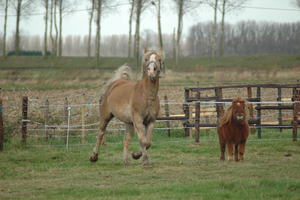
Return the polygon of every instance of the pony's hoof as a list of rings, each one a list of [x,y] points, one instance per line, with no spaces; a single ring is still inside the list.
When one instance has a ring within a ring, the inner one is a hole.
[[[98,154],[92,154],[89,158],[90,162],[97,162],[98,158]]]
[[[133,153],[132,151],[132,158],[137,160],[138,159],[142,156],[142,154],[138,154],[135,150]]]

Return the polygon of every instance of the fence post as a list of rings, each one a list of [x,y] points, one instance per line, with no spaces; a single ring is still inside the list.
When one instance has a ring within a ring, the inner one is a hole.
[[[189,116],[190,124],[193,118],[193,107],[189,104],[188,103],[189,107]],[[193,131],[191,127],[189,130],[188,136],[189,135],[192,140],[193,137]],[[189,97],[192,97],[193,95],[193,93],[190,89],[189,91]]]
[[[220,116],[222,116],[224,112],[223,104],[217,103],[217,117],[219,120]],[[219,99],[223,99],[222,94],[222,88],[217,88],[219,89],[215,89],[215,95],[218,96]]]
[[[22,142],[25,143],[26,143],[27,135],[26,137],[27,131],[27,121],[28,105],[28,97],[26,96],[25,95],[22,99]]]
[[[0,151],[3,151],[3,145],[4,135],[3,120],[3,111],[2,100],[0,97]]]
[[[169,111],[168,98],[166,94],[165,94],[164,98],[165,106],[165,113],[166,117],[169,117]],[[170,137],[170,122],[168,121],[166,121],[167,129],[167,136]]]
[[[253,106],[251,103],[249,106],[249,114],[250,116],[249,120],[253,120]],[[252,98],[252,89],[251,87],[247,87],[248,98]],[[255,134],[254,125],[255,124],[249,124],[250,126],[251,134]]]
[[[69,132],[70,120],[71,112],[70,114],[71,110],[71,109],[72,108],[68,107],[68,118],[67,133],[67,138],[66,147],[68,150],[69,140]]]
[[[64,111],[65,121],[64,119],[65,123],[64,121],[65,125],[65,131],[66,129],[65,136],[66,136],[65,139],[65,144],[67,144],[68,140],[68,117],[69,119],[68,114],[68,100],[66,96],[65,98],[64,107]]]
[[[190,120],[189,115],[190,117],[189,110],[189,102],[188,104],[187,100],[189,97],[189,89],[185,89],[185,102],[186,102],[183,106],[183,108],[185,115],[186,120],[185,123],[190,123]],[[191,128],[186,127],[185,130],[185,135],[186,137],[190,135],[189,133],[189,129]]]
[[[294,110],[293,115],[294,113],[293,122],[293,141],[297,141],[297,136],[298,120],[299,106],[300,94],[300,90],[295,90],[294,103],[293,112]]]
[[[199,142],[200,128],[200,93],[199,90],[196,94],[197,103],[196,101],[195,105],[195,142]]]
[[[47,98],[45,105],[45,141],[49,140],[48,139],[48,129],[49,121],[48,123],[49,117],[49,102]]]
[[[100,98],[99,103],[99,107],[100,113],[99,111],[100,115],[100,119],[101,117],[101,107],[103,98],[103,94]],[[105,146],[106,146],[106,134],[105,134],[102,139],[102,145]],[[98,138],[98,133],[97,136]]]
[[[258,134],[258,138],[262,139],[261,138],[261,126],[260,128],[261,122],[261,111],[259,108],[257,111],[257,120]],[[259,87],[257,87],[257,99],[258,97],[260,102],[261,100],[261,88]],[[262,104],[257,104],[257,106],[259,106]]]
[[[81,108],[82,112],[82,144],[85,144],[86,143],[85,138],[85,114],[86,116],[85,107],[85,103],[84,105],[85,101],[85,93],[83,93],[82,98],[82,104]]]
[[[283,110],[279,109],[279,115],[278,122],[279,120],[279,125],[282,125],[282,111]],[[278,96],[277,101],[281,101],[282,97],[281,99],[281,87],[278,87]],[[277,105],[281,106],[283,104],[280,103]],[[282,128],[280,128],[280,132],[282,132]]]

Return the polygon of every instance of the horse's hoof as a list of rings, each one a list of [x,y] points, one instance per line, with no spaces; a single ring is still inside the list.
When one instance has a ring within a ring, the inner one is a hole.
[[[151,168],[153,166],[149,163],[146,163],[142,165],[144,166],[142,167],[147,168]]]
[[[141,154],[139,154],[134,151],[133,153],[132,151],[132,158],[137,160],[138,159],[143,155]]]
[[[130,161],[125,161],[123,162],[125,166],[130,166],[131,165]]]
[[[94,162],[92,163],[97,162],[98,158],[98,154],[92,154],[89,158],[90,162]]]

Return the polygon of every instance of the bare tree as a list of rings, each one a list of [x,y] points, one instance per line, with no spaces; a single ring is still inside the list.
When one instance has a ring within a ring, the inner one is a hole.
[[[221,30],[220,47],[220,56],[223,57],[223,47],[224,33],[224,29],[225,15],[230,12],[243,10],[241,6],[249,3],[252,0],[221,0],[222,2],[220,3],[222,3],[218,8],[222,15]]]
[[[4,27],[3,42],[3,59],[5,59],[6,55],[6,36],[7,20],[7,12],[9,5],[10,1],[8,0],[1,0],[0,3],[0,7],[3,7],[5,13],[4,22]]]
[[[62,29],[63,17],[71,13],[75,9],[79,2],[79,0],[55,0],[56,1],[56,5],[59,7],[59,31],[58,54],[60,57],[62,54]]]
[[[55,5],[53,4],[55,4],[55,0],[51,0],[50,11],[51,9],[50,16],[50,30],[51,46],[51,52],[52,56],[51,54],[52,62],[52,67],[54,67],[55,63],[55,47],[56,45],[54,44],[54,40],[52,32],[53,22],[53,9]]]
[[[300,0],[290,0],[291,5],[295,7],[298,7],[300,10]],[[299,38],[299,51],[298,49],[299,53],[298,52],[299,55],[299,59],[300,57],[300,35]]]
[[[213,8],[214,10],[214,22],[212,34],[212,55],[211,53],[213,60],[215,56],[215,55],[216,35],[217,18],[217,12],[218,4],[218,0],[206,0],[207,4]]]
[[[47,36],[48,20],[48,12],[49,0],[42,0],[42,2],[45,8],[45,14],[44,18],[45,22],[45,26],[44,41],[44,59],[48,58],[47,57]]]
[[[157,2],[157,6],[156,8],[156,4],[153,0],[151,3],[153,3],[151,4],[155,6],[157,14],[158,26],[158,43],[159,47],[163,47],[162,37],[161,26],[161,22],[160,17],[161,19],[160,13],[161,1],[159,0],[157,0],[158,4]]]
[[[95,6],[95,1],[97,0],[91,0],[92,6],[90,11],[89,12],[90,16],[89,25],[89,29],[88,44],[88,58],[90,58],[91,52],[91,33],[92,23],[94,10]]]
[[[201,4],[201,2],[193,1],[176,0],[173,0],[173,3],[174,1],[178,16],[177,39],[176,42],[176,61],[175,65],[178,66],[178,60],[180,53],[180,42],[182,33],[183,25],[183,17],[186,13],[190,12],[196,8]]]
[[[100,35],[101,31],[100,33],[101,25],[100,23],[101,19],[101,12],[102,4],[102,0],[97,0],[96,2],[97,18],[96,23],[97,27],[96,34],[96,69],[97,69],[99,61],[100,51],[100,39],[101,39]]]
[[[34,0],[14,0],[13,2],[14,8],[16,12],[16,26],[15,43],[15,55],[18,56],[19,56],[20,34],[19,36],[20,32],[19,28],[21,19],[29,16],[35,8],[32,4],[34,3]]]
[[[129,36],[128,41],[128,61],[131,57],[131,46],[132,30],[132,24],[133,12],[135,4],[135,0],[130,0],[131,6],[130,12],[129,23],[129,34],[128,38]]]

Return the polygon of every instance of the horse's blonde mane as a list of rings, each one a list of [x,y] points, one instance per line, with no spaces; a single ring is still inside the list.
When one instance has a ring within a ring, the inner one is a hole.
[[[227,124],[229,125],[231,124],[233,109],[233,105],[230,105],[227,110],[220,118],[218,125],[218,127],[221,127]],[[232,104],[238,102],[244,102],[246,104],[248,101],[244,99],[243,99],[239,96],[238,96],[234,99],[233,100]]]
[[[155,53],[159,56],[160,56],[162,60],[161,62],[163,62],[165,58],[165,55],[163,50],[161,49],[163,48],[155,47],[150,47],[152,48],[147,48],[148,52],[147,50],[146,54],[144,54],[142,61],[143,63],[144,58],[150,54]]]

